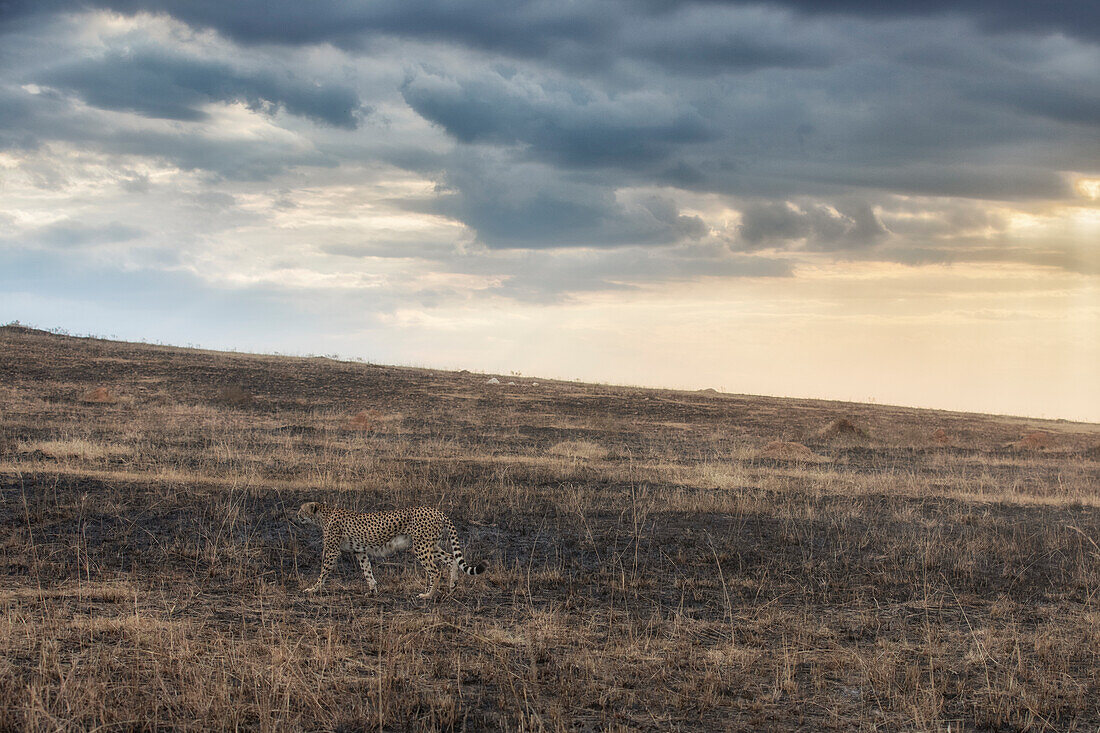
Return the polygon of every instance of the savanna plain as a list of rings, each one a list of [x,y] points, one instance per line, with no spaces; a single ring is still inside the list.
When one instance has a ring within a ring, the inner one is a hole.
[[[1100,426],[881,406],[611,386],[301,358],[223,353],[65,336],[14,326],[0,328],[0,730],[254,729],[261,730],[1096,730],[1100,725]],[[424,578],[408,552],[374,563],[380,593],[371,597],[354,562],[342,561],[320,595],[303,594],[320,571],[320,531],[292,521],[299,504],[313,499],[364,512],[414,505],[437,506],[453,517],[468,558],[488,561],[488,571],[431,601],[419,600]]]

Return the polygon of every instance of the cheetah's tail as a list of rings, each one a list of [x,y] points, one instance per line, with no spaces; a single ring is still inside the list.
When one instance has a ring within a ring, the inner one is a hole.
[[[451,548],[459,569],[470,575],[477,575],[485,571],[487,565],[483,560],[473,565],[469,564],[465,558],[461,547],[457,538],[457,533],[453,524],[448,517],[447,522],[447,527],[450,538]]]

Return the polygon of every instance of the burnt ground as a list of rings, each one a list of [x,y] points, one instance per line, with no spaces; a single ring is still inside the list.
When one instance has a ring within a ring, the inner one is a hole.
[[[1100,512],[1097,426],[824,402],[626,388],[497,376],[504,385],[486,385],[487,376],[307,359],[229,354],[83,339],[0,328],[0,576],[4,577],[0,725],[6,729],[119,727],[392,729],[872,729],[1095,730],[1100,724]],[[421,578],[408,555],[376,563],[382,593],[369,597],[352,563],[344,561],[322,597],[301,594],[318,572],[320,536],[288,519],[306,499],[368,510],[421,503],[441,506],[456,520],[469,556],[488,559],[490,571],[429,604],[415,598]],[[774,439],[802,441],[830,462],[812,465],[757,459],[754,450]],[[840,415],[860,425],[868,435],[834,441],[813,437]],[[1021,452],[1005,446],[1033,429],[1053,435],[1051,449]],[[110,402],[88,403],[87,392],[106,387]],[[950,433],[948,446],[931,439],[939,427]],[[366,411],[365,430],[348,421]]]

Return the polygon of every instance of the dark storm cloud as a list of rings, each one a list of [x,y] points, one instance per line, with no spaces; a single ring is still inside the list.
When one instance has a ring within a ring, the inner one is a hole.
[[[440,126],[462,143],[484,142],[525,146],[534,155],[569,167],[636,166],[666,157],[679,145],[713,140],[715,133],[695,110],[664,95],[649,93],[623,94],[613,99],[578,84],[543,85],[529,79],[490,72],[468,80],[421,73],[403,85],[404,99],[418,114]]]
[[[185,170],[205,171],[216,177],[242,181],[263,180],[296,166],[336,167],[340,161],[336,156],[313,147],[305,147],[276,139],[243,139],[205,137],[183,128],[173,130],[123,129],[105,124],[93,114],[74,110],[71,101],[50,93],[31,94],[22,90],[0,87],[0,145],[0,149],[33,150],[52,141],[62,141],[114,155],[134,155],[169,161]],[[36,175],[41,188],[56,189],[63,187],[67,181],[62,173],[44,170]],[[140,179],[133,184],[141,187]]]
[[[167,14],[194,28],[214,28],[200,43],[183,31],[161,50],[140,38],[144,26],[165,30],[163,20],[142,18],[105,42],[106,50],[79,49],[0,86],[0,146],[29,148],[58,139],[111,154],[147,156],[222,178],[258,180],[310,166],[393,165],[438,183],[437,195],[406,206],[459,221],[489,249],[680,247],[718,239],[744,251],[779,248],[901,258],[895,232],[880,216],[884,199],[911,195],[1008,201],[1061,200],[1072,194],[1067,172],[1100,169],[1097,44],[1095,4],[978,1],[892,4],[853,1],[561,3],[551,1],[381,0],[377,2],[210,2],[206,0],[92,0],[89,6]],[[239,102],[264,113],[279,109],[323,124],[315,127],[279,118],[290,134],[234,138],[233,130],[192,125],[212,103]],[[683,212],[684,202],[702,193],[741,213],[740,230]],[[178,126],[129,121],[127,129],[99,125],[118,118],[99,109],[179,121]],[[34,25],[25,5],[8,3],[7,18],[22,29]],[[290,74],[294,62],[310,65],[319,84]],[[193,49],[207,44],[231,61],[210,61]],[[32,95],[18,90],[29,81],[52,87]],[[945,218],[936,223],[948,238],[955,223]],[[360,124],[366,105],[384,111]]]
[[[445,41],[487,50],[503,51],[522,56],[542,55],[559,43],[598,44],[614,27],[624,8],[617,3],[593,3],[562,5],[552,0],[517,1],[511,0],[378,0],[371,2],[270,0],[239,0],[232,2],[213,2],[209,0],[9,0],[0,9],[0,19],[13,22],[32,14],[96,7],[131,14],[139,12],[166,13],[193,26],[211,28],[239,42],[251,44],[268,43],[299,45],[330,43],[345,48],[361,48],[371,35],[387,35],[432,41]]]
[[[888,233],[870,206],[865,202],[849,202],[833,208],[817,204],[800,207],[785,202],[748,204],[742,211],[742,221],[739,232],[744,248],[751,250],[771,246],[782,246],[801,239],[806,249],[816,250],[844,250],[868,247],[882,240]]]
[[[727,4],[723,6],[691,5],[649,16],[630,16],[620,30],[620,44],[606,51],[632,59],[649,63],[667,72],[705,77],[726,72],[742,73],[760,69],[811,69],[828,67],[844,55],[844,50],[834,34],[816,24],[802,23],[790,14],[764,6]]]
[[[446,156],[399,156],[400,162],[438,180],[436,197],[393,202],[411,211],[440,215],[460,221],[475,231],[480,242],[494,249],[570,247],[615,247],[636,244],[659,245],[699,240],[708,235],[708,227],[699,217],[681,214],[676,204],[667,197],[651,194],[622,197],[606,182],[602,171],[591,175],[566,171],[547,163],[513,158],[510,154],[483,150],[462,148]]]
[[[15,23],[27,15],[93,6],[124,12],[164,12],[195,26],[210,27],[241,42],[298,44],[333,43],[347,47],[359,47],[365,34],[380,33],[412,38],[449,41],[482,49],[528,56],[541,55],[564,43],[590,48],[613,39],[622,26],[639,17],[661,18],[697,8],[772,7],[803,16],[826,18],[847,17],[884,20],[938,17],[966,17],[988,32],[1060,33],[1090,40],[1100,39],[1100,4],[1087,0],[923,0],[916,2],[894,3],[871,0],[708,0],[651,0],[641,3],[611,2],[561,3],[550,0],[379,0],[375,2],[350,3],[342,0],[322,0],[306,3],[289,0],[240,0],[236,2],[213,2],[209,0],[4,0],[0,5],[0,22]]]
[[[130,111],[150,117],[180,120],[198,120],[206,117],[201,105],[211,102],[242,102],[254,110],[267,111],[284,108],[287,112],[333,126],[354,129],[359,123],[362,105],[354,90],[339,86],[311,84],[272,73],[242,73],[225,64],[148,50],[135,53],[113,53],[97,60],[82,60],[58,66],[42,74],[36,82],[76,93],[89,104],[105,109]]]
[[[665,198],[650,196],[628,201],[619,200],[610,188],[559,174],[552,167],[529,163],[490,162],[474,156],[462,156],[463,160],[451,161],[444,176],[445,191],[426,207],[427,211],[460,220],[477,231],[479,240],[493,248],[536,248],[562,246],[610,247],[632,244],[663,244],[699,239],[707,233],[707,227],[698,217],[681,215],[674,203]]]
[[[38,145],[38,138],[29,124],[35,115],[34,102],[25,94],[15,93],[0,87],[0,150],[9,149],[32,149]]]
[[[894,19],[946,15],[972,18],[986,29],[996,32],[1007,31],[1030,33],[1062,32],[1068,35],[1091,39],[1100,39],[1100,5],[1090,0],[1049,0],[1041,3],[1030,0],[920,0],[902,3],[882,2],[875,0],[777,0],[774,4],[803,13],[815,15],[844,15],[862,18]]]
[[[1095,127],[1100,121],[1100,88],[1072,86],[1060,80],[1042,84],[1033,78],[1010,84],[990,85],[974,85],[973,93],[976,98],[1002,104],[1027,115],[1046,118],[1051,120]]]

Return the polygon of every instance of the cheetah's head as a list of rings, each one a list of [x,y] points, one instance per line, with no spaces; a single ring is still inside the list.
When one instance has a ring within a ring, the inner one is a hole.
[[[298,521],[305,524],[320,525],[320,514],[322,506],[319,502],[310,501],[303,504],[297,513],[296,517]]]

